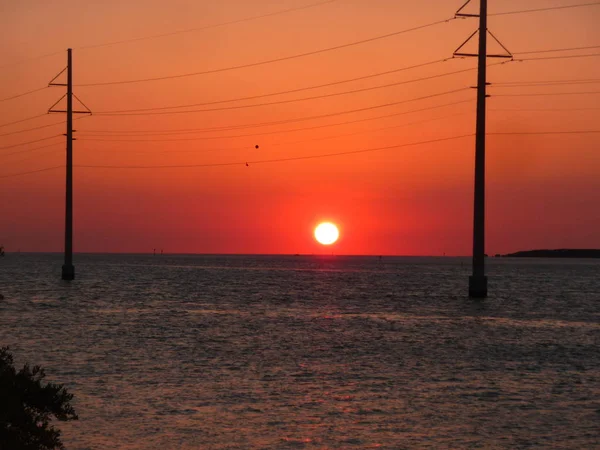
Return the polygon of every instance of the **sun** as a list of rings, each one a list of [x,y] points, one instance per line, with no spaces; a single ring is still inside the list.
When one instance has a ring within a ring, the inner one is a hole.
[[[338,240],[339,236],[339,231],[336,225],[329,222],[325,222],[320,224],[315,228],[314,233],[315,239],[320,243],[324,245],[330,245],[334,243]]]

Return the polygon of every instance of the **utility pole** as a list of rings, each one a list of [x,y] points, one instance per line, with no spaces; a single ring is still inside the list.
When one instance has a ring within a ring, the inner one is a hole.
[[[485,160],[486,128],[487,68],[487,57],[506,58],[512,58],[512,54],[492,35],[495,40],[507,53],[496,55],[488,55],[487,50],[487,0],[480,0],[480,8],[479,15],[460,13],[472,0],[468,0],[456,13],[456,17],[479,17],[479,37],[478,54],[462,53],[461,49],[477,34],[477,30],[454,52],[454,56],[478,58],[476,138],[474,189],[473,243],[472,263],[473,267],[472,274],[469,278],[469,296],[473,298],[486,298],[488,291],[488,280],[485,274],[485,171],[486,167]]]
[[[73,211],[73,182],[72,178],[73,172],[73,136],[72,117],[73,113],[72,102],[72,49],[68,48],[67,77],[67,121],[66,144],[66,173],[65,226],[65,246],[64,263],[62,267],[62,280],[73,280],[75,277],[75,271],[72,258],[72,243],[73,231],[72,227]]]
[[[487,277],[485,273],[485,143],[486,121],[486,87],[487,79],[486,75],[487,53],[487,0],[480,0],[480,13],[478,67],[477,102],[476,135],[474,203],[473,248],[473,270],[472,275],[469,279],[469,297],[482,298],[487,297],[488,288]]]
[[[52,80],[50,81],[49,86],[66,86],[67,90],[66,94],[49,109],[49,113],[54,112],[66,112],[67,116],[66,125],[66,185],[65,208],[65,230],[64,261],[61,278],[64,280],[74,280],[75,276],[75,271],[73,263],[72,245],[73,235],[73,131],[73,114],[91,114],[91,111],[86,107],[87,111],[73,111],[73,103],[72,62],[72,49],[67,49],[67,67]],[[66,96],[66,111],[52,109]],[[67,83],[53,83],[66,70],[67,74]]]

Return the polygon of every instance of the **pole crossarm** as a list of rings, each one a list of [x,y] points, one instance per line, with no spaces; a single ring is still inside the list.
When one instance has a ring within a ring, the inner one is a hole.
[[[468,0],[456,11],[455,16],[462,16],[464,15],[460,12],[470,3],[471,0]]]
[[[91,109],[80,99],[73,93],[70,94],[86,109],[84,110],[75,110],[71,111],[72,114],[88,114],[92,115]],[[68,113],[69,111],[66,109],[52,109],[55,107],[64,99],[69,95],[66,93],[61,97],[48,109],[48,113]],[[68,69],[68,65],[60,72],[49,82],[48,86],[52,86],[69,87],[69,83],[54,83],[54,81]]]
[[[64,99],[67,95],[66,93],[56,101],[48,110],[49,114],[51,112],[57,112],[51,109],[53,108]],[[63,112],[67,112],[65,111],[60,111]]]
[[[512,55],[492,54],[486,54],[487,58],[496,58],[513,59]],[[480,56],[476,53],[454,53],[453,56],[458,57],[477,57]]]
[[[67,66],[53,78],[50,81],[48,85],[49,86],[67,86],[67,84],[61,83],[54,83],[55,80],[67,70],[68,66]]]
[[[89,114],[92,114],[92,111],[82,101],[73,93],[73,95],[78,102],[83,106],[84,106]],[[79,113],[80,112],[72,111],[75,113]]]
[[[462,17],[464,18],[469,17],[479,17],[479,14],[465,13],[460,12],[467,7],[470,4],[471,0],[467,0],[457,11],[455,14],[455,18]]]
[[[92,112],[90,111],[82,111],[74,110],[70,112],[73,114],[87,114],[92,115]],[[50,110],[47,112],[52,113],[66,113],[69,111],[65,110]]]
[[[509,54],[511,59],[513,56],[512,52],[510,52],[494,34],[488,29],[487,28],[487,33],[494,39],[496,43],[498,43],[507,54],[508,56]],[[490,56],[489,54],[488,57]]]
[[[479,30],[475,30],[453,53],[453,57],[477,57],[480,55],[477,53],[473,53],[461,52],[461,49],[467,45],[479,32]],[[506,54],[486,54],[486,58],[497,58],[514,59],[513,55],[496,37],[496,36],[490,32],[492,31],[486,30],[488,35],[492,37],[496,43],[500,45],[505,52],[506,50]]]

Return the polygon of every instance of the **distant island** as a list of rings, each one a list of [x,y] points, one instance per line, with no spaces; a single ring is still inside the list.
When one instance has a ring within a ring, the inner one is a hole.
[[[543,258],[600,258],[600,249],[557,249],[553,250],[544,249],[540,250],[535,250],[523,251],[502,255],[494,255],[497,257],[512,257]]]

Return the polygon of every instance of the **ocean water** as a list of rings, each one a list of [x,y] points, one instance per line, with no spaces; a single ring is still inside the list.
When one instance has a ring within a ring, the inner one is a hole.
[[[600,260],[489,259],[490,298],[476,302],[465,297],[471,261],[465,258],[421,258],[306,256],[201,256],[75,255],[77,281],[70,283],[60,281],[61,255],[8,254],[0,263],[0,345],[9,345],[18,363],[42,364],[51,381],[64,383],[75,396],[74,402],[80,421],[59,425],[68,449],[402,449],[525,448],[600,449]]]

